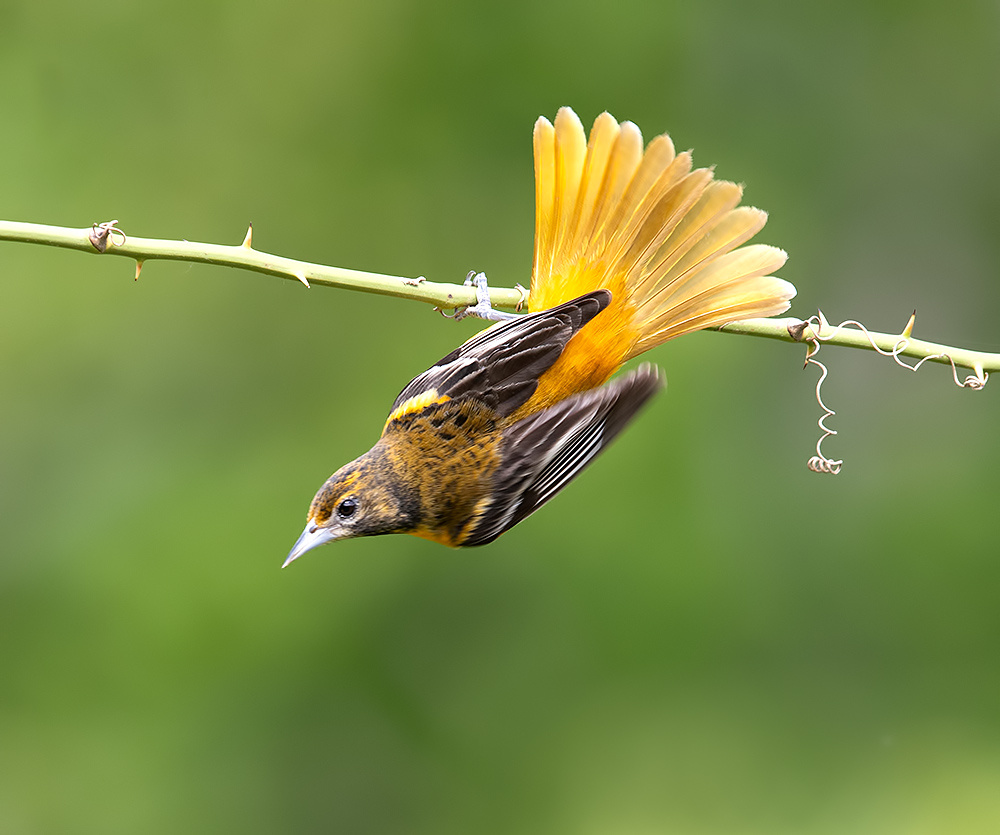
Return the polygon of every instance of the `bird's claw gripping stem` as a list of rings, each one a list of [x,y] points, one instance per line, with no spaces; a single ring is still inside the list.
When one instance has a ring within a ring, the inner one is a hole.
[[[465,286],[472,286],[476,287],[477,303],[472,306],[457,310],[453,317],[457,320],[470,316],[492,321],[503,321],[517,318],[517,314],[495,310],[491,304],[488,287],[487,278],[484,273],[473,270],[469,272],[464,282]]]

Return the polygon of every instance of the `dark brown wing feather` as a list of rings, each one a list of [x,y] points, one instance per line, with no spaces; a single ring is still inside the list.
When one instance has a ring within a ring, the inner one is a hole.
[[[570,338],[611,302],[611,292],[600,289],[554,308],[500,323],[477,334],[409,383],[395,400],[391,414],[413,399],[432,391],[451,400],[473,396],[495,411],[498,417],[509,415],[530,398],[537,387],[539,378],[559,357]]]
[[[553,497],[587,466],[604,447],[628,424],[638,411],[664,384],[659,370],[647,363],[634,372],[597,389],[570,397],[558,404],[522,420],[505,430],[500,454],[502,462],[494,477],[492,501],[475,527],[461,544],[465,547],[489,543],[532,513]]]

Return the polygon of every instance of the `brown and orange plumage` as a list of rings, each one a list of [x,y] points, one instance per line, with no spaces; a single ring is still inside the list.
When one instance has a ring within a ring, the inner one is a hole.
[[[486,545],[549,500],[594,458],[663,384],[659,371],[648,365],[608,383],[623,363],[675,336],[735,320],[784,313],[796,291],[790,283],[772,275],[787,259],[783,250],[760,244],[741,246],[765,225],[765,212],[739,205],[743,190],[734,183],[714,180],[711,169],[692,169],[690,153],[676,154],[668,135],[658,136],[644,149],[639,129],[603,113],[595,122],[587,142],[581,123],[571,109],[561,108],[553,125],[541,117],[535,125],[536,232],[528,315],[494,325],[475,336],[409,383],[395,401],[379,441],[371,450],[330,477],[312,501],[306,527],[285,564],[323,542],[364,535],[410,533],[453,546]]]

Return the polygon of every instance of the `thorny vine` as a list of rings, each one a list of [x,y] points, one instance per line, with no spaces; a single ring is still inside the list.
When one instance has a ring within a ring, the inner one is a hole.
[[[294,280],[309,288],[316,284],[393,296],[428,303],[440,311],[453,310],[460,315],[470,306],[482,303],[486,288],[428,281],[425,277],[400,277],[310,263],[267,253],[252,247],[252,225],[239,246],[127,236],[117,225],[117,219],[82,229],[0,220],[0,239],[68,248],[95,254],[122,256],[136,261],[135,279],[148,260],[171,260],[218,264]],[[822,386],[829,373],[827,367],[816,358],[822,344],[869,349],[890,357],[899,365],[915,372],[927,361],[951,364],[955,385],[977,391],[984,388],[991,370],[1000,370],[1000,354],[977,352],[912,338],[913,316],[899,336],[873,332],[856,320],[847,320],[832,328],[821,311],[810,319],[778,318],[740,320],[713,329],[718,331],[808,344],[805,365],[816,365],[821,371],[815,390],[816,400],[823,412],[817,423],[822,433],[807,466],[817,473],[838,474],[844,461],[827,457],[822,450],[823,440],[838,433],[825,424],[836,413],[823,402]],[[489,288],[487,297],[494,307],[520,310],[526,299],[525,289]],[[972,374],[960,380],[958,366],[972,370]],[[912,366],[901,359],[904,355],[918,359]]]
[[[924,356],[912,365],[903,361],[900,356],[910,344],[916,313],[912,314],[900,337],[891,350],[885,350],[878,345],[869,330],[861,323],[855,320],[846,320],[832,328],[821,310],[817,314],[804,322],[808,327],[808,333],[803,329],[802,339],[808,343],[804,367],[810,364],[817,366],[821,372],[815,387],[816,400],[823,412],[817,423],[822,433],[816,444],[816,454],[807,461],[807,467],[814,472],[835,475],[840,472],[844,459],[831,459],[822,452],[822,444],[825,439],[839,433],[826,425],[826,420],[836,414],[822,399],[822,386],[829,373],[826,365],[815,358],[823,343],[834,339],[843,328],[852,327],[862,332],[870,344],[872,349],[881,355],[891,357],[901,367],[915,372],[927,361],[945,359],[951,364],[955,385],[977,391],[984,388],[990,375],[980,367],[974,368],[974,373],[960,380],[954,358],[947,353],[931,354]]]

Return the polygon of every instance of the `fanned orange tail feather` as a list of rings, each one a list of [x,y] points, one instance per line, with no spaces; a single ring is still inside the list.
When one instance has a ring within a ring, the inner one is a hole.
[[[741,246],[764,226],[767,216],[763,210],[739,206],[743,188],[734,183],[714,180],[711,169],[693,169],[690,152],[676,154],[669,135],[656,136],[644,150],[640,130],[630,122],[620,124],[607,112],[595,119],[588,143],[581,122],[570,108],[561,108],[553,124],[540,117],[533,130],[536,189],[536,234],[529,306],[532,311],[547,309],[601,287],[613,292],[613,304],[573,340],[545,381],[549,390],[532,405],[541,406],[541,400],[554,402],[570,390],[600,385],[625,361],[667,340],[692,331],[746,318],[777,315],[787,310],[796,290],[792,284],[771,274],[785,264],[786,252],[763,244]]]

